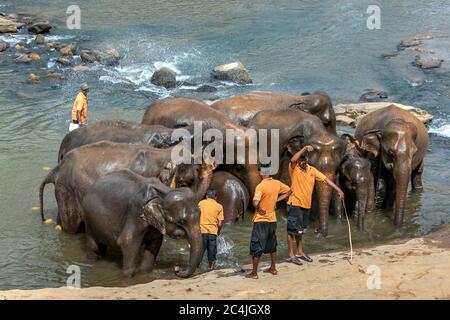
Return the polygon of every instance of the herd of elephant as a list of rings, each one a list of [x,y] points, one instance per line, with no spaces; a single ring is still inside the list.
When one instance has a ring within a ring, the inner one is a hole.
[[[394,207],[396,226],[402,225],[409,179],[414,190],[422,189],[421,177],[424,167],[424,157],[428,147],[428,133],[424,124],[408,112],[393,105],[367,114],[359,121],[354,137],[348,134],[338,136],[336,132],[336,119],[331,100],[324,92],[308,93],[297,96],[264,92],[254,92],[217,101],[211,105],[193,99],[173,98],[155,101],[146,110],[141,124],[120,120],[103,121],[74,130],[64,137],[58,153],[58,165],[48,173],[40,186],[40,200],[41,216],[44,221],[43,193],[46,184],[53,182],[58,209],[57,222],[65,232],[74,233],[85,230],[88,253],[94,256],[103,255],[107,247],[114,247],[123,253],[123,274],[130,276],[139,271],[151,272],[164,235],[177,239],[186,238],[191,246],[187,269],[176,273],[181,277],[191,276],[199,266],[202,242],[200,231],[198,202],[203,198],[208,188],[214,188],[224,209],[225,222],[234,222],[244,217],[256,187],[261,180],[257,164],[175,164],[171,158],[171,152],[178,142],[170,138],[175,129],[184,127],[191,133],[195,121],[202,121],[203,131],[212,128],[222,131],[229,129],[279,129],[279,170],[275,177],[290,186],[288,166],[292,153],[309,144],[315,149],[308,154],[308,162],[339,185],[345,194],[345,206],[349,214],[356,210],[358,228],[364,230],[364,214],[374,208],[378,180],[383,178],[385,187],[383,207]],[[329,215],[342,216],[343,206],[339,198],[328,186],[316,183],[311,213],[319,222],[318,232],[327,237]]]

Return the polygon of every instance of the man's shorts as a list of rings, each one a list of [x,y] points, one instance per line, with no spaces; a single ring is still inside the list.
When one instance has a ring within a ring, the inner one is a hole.
[[[209,262],[216,261],[217,249],[217,235],[211,234],[207,233],[209,234],[202,234],[202,251],[201,256],[202,260],[205,252],[206,250],[208,255],[208,260]]]
[[[261,257],[263,253],[271,253],[276,252],[277,245],[276,230],[276,222],[254,222],[251,238],[250,249],[250,255],[254,257]]]
[[[302,235],[308,227],[309,221],[309,209],[306,209],[299,206],[294,206],[288,205],[287,231],[289,235],[290,234],[295,236]]]

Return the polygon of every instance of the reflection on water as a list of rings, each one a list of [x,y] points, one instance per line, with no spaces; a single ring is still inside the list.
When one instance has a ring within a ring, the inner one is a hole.
[[[174,264],[186,266],[189,253],[187,242],[165,239],[153,273],[125,280],[121,275],[121,257],[113,253],[97,261],[87,261],[84,234],[70,235],[56,232],[53,226],[41,225],[39,214],[30,209],[38,205],[38,186],[45,173],[41,167],[55,165],[60,141],[67,132],[71,105],[80,82],[88,82],[92,88],[89,98],[89,122],[117,118],[140,121],[146,107],[153,99],[183,92],[186,88],[169,91],[152,86],[148,80],[155,67],[165,63],[178,70],[179,80],[187,80],[195,85],[208,83],[217,86],[219,98],[253,90],[296,93],[323,89],[329,93],[335,103],[356,101],[366,88],[381,87],[388,91],[393,100],[425,108],[435,116],[424,176],[424,193],[409,193],[406,208],[405,226],[399,229],[394,228],[392,210],[374,212],[366,216],[366,233],[357,232],[352,218],[352,230],[355,246],[380,242],[398,237],[421,234],[449,222],[450,190],[450,172],[447,161],[450,157],[450,142],[447,132],[450,106],[448,74],[421,71],[409,66],[398,65],[379,59],[382,53],[394,49],[401,39],[416,34],[431,31],[450,32],[450,9],[446,0],[418,1],[379,1],[383,15],[382,30],[367,31],[365,11],[369,2],[352,0],[343,3],[330,0],[293,2],[289,0],[248,2],[234,0],[214,2],[204,0],[184,1],[151,1],[137,0],[124,5],[122,1],[107,0],[94,2],[86,0],[77,1],[82,10],[82,31],[65,29],[65,10],[72,1],[23,0],[5,2],[1,10],[7,12],[19,11],[54,22],[58,27],[56,35],[65,41],[76,41],[86,47],[103,49],[116,48],[125,55],[119,67],[99,67],[85,73],[66,72],[66,80],[57,81],[46,78],[48,69],[59,71],[57,65],[48,64],[46,59],[26,65],[12,63],[16,53],[14,49],[0,55],[0,253],[0,289],[53,287],[65,285],[67,267],[72,264],[80,265],[82,272],[81,286],[120,286],[151,281],[156,278],[172,278]],[[251,224],[249,212],[244,222],[225,226],[219,240],[218,266],[224,268],[250,263],[249,248]],[[313,223],[305,236],[305,252],[312,253],[327,250],[348,250],[347,222],[330,219],[330,236],[325,240],[316,239]],[[240,59],[251,71],[255,84],[241,87],[210,81],[209,73],[213,66]],[[286,257],[286,226],[281,209],[278,216],[279,259]],[[45,195],[46,215],[55,219],[56,207],[52,187],[47,187]],[[0,36],[1,41],[28,43],[31,38],[20,35],[15,38]],[[26,81],[31,71],[42,78],[38,85]]]

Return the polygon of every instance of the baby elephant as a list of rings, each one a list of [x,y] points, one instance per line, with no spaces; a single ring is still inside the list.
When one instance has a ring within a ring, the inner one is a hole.
[[[187,187],[172,189],[166,186],[156,178],[145,178],[127,169],[111,173],[97,180],[89,189],[82,203],[85,214],[87,245],[89,252],[97,254],[104,253],[107,247],[119,249],[123,255],[123,272],[125,276],[132,276],[137,270],[150,272],[161,246],[164,234],[176,239],[182,238],[187,239],[190,245],[190,254],[189,265],[186,271],[176,273],[181,277],[187,277],[193,274],[199,264],[202,246],[202,242],[200,233],[198,201],[202,198],[211,180],[212,172],[203,175],[207,181],[199,189],[196,193]]]
[[[357,141],[350,134],[344,134],[340,137],[346,142],[346,147],[345,154],[338,172],[337,178],[339,185],[345,193],[345,208],[348,214],[351,216],[358,201],[358,220],[357,225],[359,230],[364,231],[364,219],[365,213],[374,209],[375,205],[375,198],[374,179],[372,174],[370,161],[363,157]],[[333,200],[335,204],[335,212],[341,217],[343,212],[342,202],[336,195]]]
[[[224,223],[232,223],[236,222],[240,219],[243,219],[249,203],[249,194],[247,189],[243,182],[232,174],[227,172],[220,171],[214,173],[213,176],[211,186],[217,193],[217,201],[224,206]]]

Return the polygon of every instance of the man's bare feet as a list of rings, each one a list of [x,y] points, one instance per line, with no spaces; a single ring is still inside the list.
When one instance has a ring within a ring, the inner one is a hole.
[[[273,275],[277,275],[278,273],[276,269],[269,268],[263,271],[266,273],[271,273]]]
[[[246,278],[255,279],[259,279],[258,275],[256,274],[258,273],[251,272],[245,276]]]

